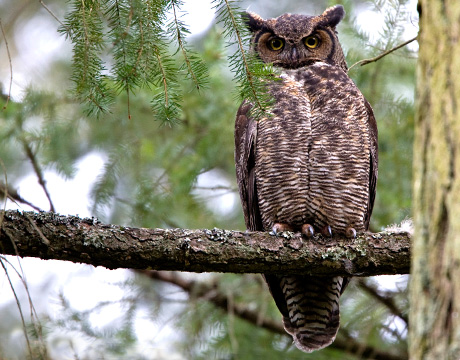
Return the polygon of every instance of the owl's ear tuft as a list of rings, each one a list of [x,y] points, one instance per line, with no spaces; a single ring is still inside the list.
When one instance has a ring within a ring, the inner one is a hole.
[[[264,21],[262,17],[261,18],[258,14],[251,12],[242,12],[241,16],[243,20],[248,27],[251,32],[254,32],[261,29],[263,25]]]
[[[339,22],[343,19],[345,15],[345,11],[342,5],[335,5],[337,6],[330,7],[326,9],[320,17],[321,17],[320,23],[324,26],[329,26],[333,28],[335,28]]]

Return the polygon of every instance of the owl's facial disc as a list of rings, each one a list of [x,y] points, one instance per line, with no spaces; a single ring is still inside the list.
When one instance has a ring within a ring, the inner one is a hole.
[[[261,60],[266,63],[271,63],[275,66],[287,69],[295,69],[305,67],[317,62],[325,62],[339,66],[343,69],[347,69],[345,59],[336,34],[335,27],[344,15],[341,5],[328,9],[320,16],[312,16],[296,14],[283,14],[277,18],[265,20],[253,13],[247,13],[244,18],[253,34],[252,41],[253,48]]]

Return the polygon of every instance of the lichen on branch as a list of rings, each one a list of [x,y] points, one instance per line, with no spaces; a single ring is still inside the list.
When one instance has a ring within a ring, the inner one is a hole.
[[[410,264],[410,235],[406,233],[385,232],[360,234],[355,240],[340,238],[327,238],[317,235],[311,239],[302,238],[300,234],[290,233],[274,236],[264,232],[247,232],[216,229],[157,229],[135,228],[104,224],[93,218],[82,219],[75,216],[63,216],[49,212],[29,212],[5,211],[1,218],[0,249],[3,254],[25,256],[85,263],[110,268],[123,268],[169,270],[196,272],[271,273],[325,275],[366,276],[389,274],[404,274],[409,272]]]

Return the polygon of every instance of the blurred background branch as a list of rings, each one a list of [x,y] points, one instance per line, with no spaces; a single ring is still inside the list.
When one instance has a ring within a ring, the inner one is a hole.
[[[255,311],[245,306],[235,305],[231,299],[229,299],[230,295],[226,295],[221,293],[216,285],[206,282],[186,279],[178,273],[174,272],[154,271],[145,270],[138,272],[152,279],[169,283],[177,286],[188,293],[191,298],[209,302],[226,313],[231,313],[258,327],[264,328],[270,331],[287,337],[288,340],[291,340],[280,321],[273,321],[272,319],[264,317],[264,314]],[[359,355],[361,359],[388,360],[401,360],[408,359],[408,355],[396,355],[389,352],[385,352],[371,346],[361,343],[348,334],[345,330],[340,330],[337,338],[331,346],[331,348],[355,355]]]

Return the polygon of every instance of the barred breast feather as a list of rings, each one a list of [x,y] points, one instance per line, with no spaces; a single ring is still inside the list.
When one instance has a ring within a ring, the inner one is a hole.
[[[256,157],[255,173],[258,191],[258,199],[264,229],[270,229],[275,222],[292,224],[300,226],[307,222],[320,229],[328,223],[337,232],[344,233],[347,226],[352,226],[358,231],[364,231],[369,193],[369,187],[371,147],[367,111],[364,98],[351,80],[342,69],[323,63],[318,63],[304,69],[284,71],[283,82],[274,84],[272,90],[276,100],[272,118],[259,119],[257,126]]]

